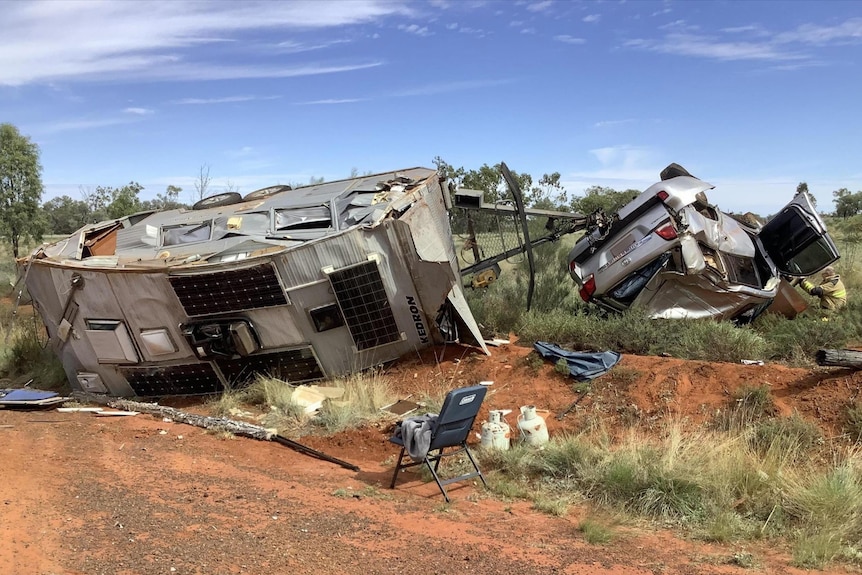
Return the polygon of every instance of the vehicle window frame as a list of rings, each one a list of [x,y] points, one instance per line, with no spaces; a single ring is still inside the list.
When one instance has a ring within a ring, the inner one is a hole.
[[[787,206],[762,229],[758,235],[759,241],[777,269],[785,274],[798,277],[804,277],[816,273],[837,260],[840,255],[836,246],[826,231],[821,231],[811,219],[811,215],[800,206],[792,204]]]

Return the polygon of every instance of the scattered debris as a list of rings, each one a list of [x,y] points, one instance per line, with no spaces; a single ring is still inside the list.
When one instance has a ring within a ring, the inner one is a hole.
[[[510,340],[506,339],[495,338],[488,340],[484,340],[486,344],[494,347],[498,347],[502,345],[507,345],[511,343]]]
[[[100,407],[61,407],[56,409],[57,411],[62,413],[83,412],[99,412],[104,410]]]
[[[291,395],[291,401],[303,408],[305,413],[309,414],[313,413],[322,407],[323,402],[327,400],[327,396],[308,386],[298,386]]]
[[[760,366],[764,365],[764,361],[760,360],[755,360],[744,359],[740,360],[740,362],[745,365],[756,365]]]
[[[93,412],[94,415],[100,417],[128,416],[135,416],[139,414],[139,412],[133,411],[123,411],[119,410],[113,411],[102,410]]]
[[[478,385],[487,386],[485,387],[493,385],[494,382],[492,381],[480,381]]]
[[[580,393],[574,402],[573,402],[563,410],[556,415],[556,419],[561,421],[568,413],[572,411],[589,392],[590,388],[589,387]]]
[[[161,406],[156,403],[145,403],[119,399],[108,403],[113,408],[149,414],[202,428],[228,432],[233,434],[265,441],[272,441],[291,448],[301,453],[326,461],[337,464],[353,471],[360,471],[359,467],[279,435],[275,430],[235,420],[192,414],[167,406]]]
[[[68,397],[63,397],[55,392],[26,389],[0,389],[0,409],[6,408],[15,409],[41,409],[66,402],[72,399]]]
[[[402,399],[392,404],[382,407],[381,410],[387,411],[398,416],[402,416],[412,412],[419,408],[419,404],[409,401],[406,399]]]

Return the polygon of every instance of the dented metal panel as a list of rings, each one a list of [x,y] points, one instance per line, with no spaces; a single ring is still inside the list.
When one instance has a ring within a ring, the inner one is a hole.
[[[260,199],[197,210],[184,209],[137,215],[85,228],[31,255],[26,281],[73,388],[122,396],[215,393],[230,385],[243,385],[255,372],[276,372],[295,383],[363,369],[445,339],[435,322],[443,309],[455,313],[469,341],[482,339],[462,297],[442,189],[436,171],[424,168],[410,169],[282,191]]]

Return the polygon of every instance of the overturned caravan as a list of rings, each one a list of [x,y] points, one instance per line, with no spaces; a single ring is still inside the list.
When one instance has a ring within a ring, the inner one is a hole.
[[[374,366],[431,344],[457,340],[486,349],[463,295],[449,224],[446,191],[435,170],[415,168],[292,189],[287,186],[268,188],[244,196],[225,194],[200,201],[194,208],[140,214],[84,227],[62,241],[42,247],[19,263],[27,287],[74,390],[116,396],[157,396],[213,393],[245,384],[258,372],[298,383],[340,375]]]

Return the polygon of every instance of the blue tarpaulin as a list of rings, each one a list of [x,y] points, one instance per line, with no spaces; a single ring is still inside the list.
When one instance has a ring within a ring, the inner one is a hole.
[[[544,342],[535,342],[534,349],[545,359],[549,359],[556,363],[561,359],[566,361],[570,375],[579,381],[587,381],[603,375],[619,362],[621,354],[613,351],[595,352],[576,352],[564,349],[555,344]]]

